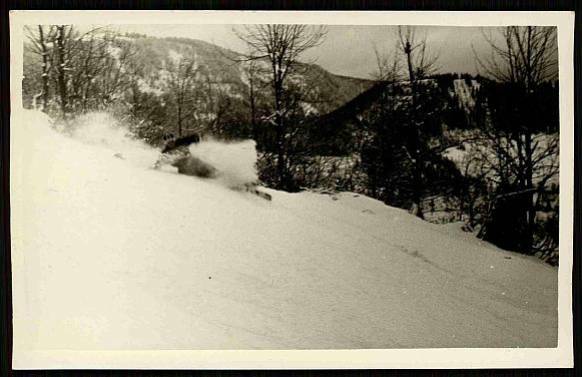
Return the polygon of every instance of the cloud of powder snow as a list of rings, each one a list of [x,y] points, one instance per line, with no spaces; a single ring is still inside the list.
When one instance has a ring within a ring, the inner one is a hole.
[[[152,167],[160,155],[160,151],[133,137],[127,126],[117,120],[110,114],[103,112],[92,112],[76,118],[70,127],[69,132],[73,138],[87,144],[104,148],[121,158],[137,166],[144,168]],[[228,187],[237,187],[250,183],[255,183],[258,179],[256,168],[257,157],[256,144],[253,140],[248,140],[236,142],[228,142],[211,139],[206,139],[198,143],[190,145],[189,149],[192,156],[212,166],[217,170],[215,180]]]
[[[237,142],[226,142],[210,139],[204,140],[199,143],[190,145],[189,149],[192,156],[197,158],[217,169],[217,174],[216,179],[223,184],[229,187],[235,187],[250,183],[255,183],[258,179],[256,168],[257,157],[255,140],[248,140]]]

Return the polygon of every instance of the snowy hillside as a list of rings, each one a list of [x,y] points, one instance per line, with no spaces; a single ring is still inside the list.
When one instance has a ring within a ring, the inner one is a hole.
[[[52,130],[45,115],[30,111],[12,127],[11,160],[12,255],[14,287],[15,351],[28,349],[270,349],[477,347],[555,347],[557,342],[557,270],[535,259],[503,251],[477,240],[453,226],[440,226],[424,222],[402,211],[361,195],[344,193],[333,196],[305,192],[292,194],[271,190],[271,203],[249,194],[233,191],[216,182],[149,169],[146,162],[154,163],[158,152],[143,146],[87,142],[87,138],[70,138]]]

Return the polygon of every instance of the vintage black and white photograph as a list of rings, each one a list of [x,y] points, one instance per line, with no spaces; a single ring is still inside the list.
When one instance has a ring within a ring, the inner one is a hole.
[[[22,31],[18,106],[22,106],[11,128],[11,204],[15,351],[244,350],[485,349],[556,349],[559,337],[559,274],[563,258],[571,259],[571,240],[560,240],[561,174],[561,111],[558,27],[554,25],[459,26],[406,24],[244,23],[237,21],[210,24],[158,23],[152,14],[148,23],[109,23],[107,16],[88,22],[25,22]]]

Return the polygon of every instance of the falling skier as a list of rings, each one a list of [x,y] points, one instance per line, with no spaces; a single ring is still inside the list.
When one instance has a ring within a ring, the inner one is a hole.
[[[153,166],[154,169],[158,169],[163,165],[170,165],[178,168],[178,173],[188,175],[204,178],[216,178],[220,173],[215,167],[205,162],[198,158],[191,155],[189,147],[193,144],[199,143],[201,139],[199,135],[196,133],[180,138],[172,138],[168,140],[162,149],[160,156]],[[252,183],[248,183],[240,186],[230,188],[239,191],[247,191],[267,200],[271,200],[271,195],[258,190],[256,184]]]
[[[163,165],[167,164],[178,168],[178,173],[205,178],[214,178],[217,172],[215,168],[199,159],[190,155],[189,145],[200,142],[200,136],[197,134],[192,134],[187,136],[179,138],[173,138],[167,141],[162,150],[160,156],[154,165],[154,169],[158,169]]]

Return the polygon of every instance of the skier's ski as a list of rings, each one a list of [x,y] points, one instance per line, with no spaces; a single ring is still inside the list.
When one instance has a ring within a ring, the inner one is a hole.
[[[232,189],[239,191],[245,191],[255,195],[263,199],[270,201],[272,200],[272,196],[269,194],[265,192],[259,190],[257,186],[253,184],[247,184],[241,187],[233,187]]]
[[[269,194],[259,190],[255,187],[248,190],[250,192],[266,200],[270,201],[272,200],[272,196]]]

